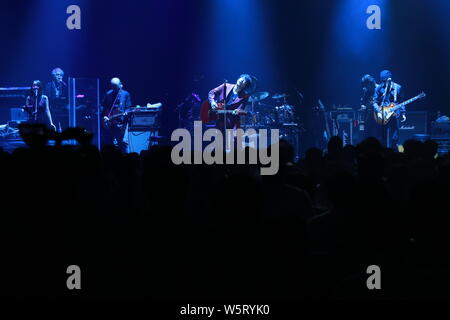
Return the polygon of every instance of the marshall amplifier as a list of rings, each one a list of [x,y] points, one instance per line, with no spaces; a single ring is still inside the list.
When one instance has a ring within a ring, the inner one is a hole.
[[[336,111],[330,111],[330,117],[332,121],[332,128],[334,136],[339,136],[342,140],[344,146],[350,144],[354,144],[353,137],[353,129],[356,124],[355,112],[351,109],[343,109]]]
[[[411,111],[406,113],[406,117],[407,117],[405,122],[399,122],[399,144],[402,145],[406,141],[410,139],[414,139],[416,135],[422,135],[427,134],[427,112],[423,111]]]

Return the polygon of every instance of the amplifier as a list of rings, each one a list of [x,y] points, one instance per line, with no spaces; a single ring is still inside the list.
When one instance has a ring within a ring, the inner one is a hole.
[[[132,131],[139,131],[158,128],[159,126],[159,116],[160,112],[158,111],[137,111],[132,114],[129,125],[129,130]]]
[[[436,134],[446,135],[450,135],[450,121],[433,121],[431,124],[431,134],[437,135]]]
[[[139,153],[142,151],[149,150],[153,145],[157,145],[159,141],[158,131],[152,131],[148,130],[142,131],[133,131],[127,130],[129,131],[125,134],[124,141],[128,144],[127,151],[128,153],[133,152]]]
[[[355,112],[351,109],[344,109],[346,110],[332,111],[330,113],[330,117],[332,121],[332,134],[335,136],[339,136],[342,140],[344,146],[349,144],[353,144],[353,129],[355,125]]]
[[[333,124],[333,131],[335,136],[339,136],[342,140],[343,146],[345,146],[349,144],[353,144],[353,125],[354,127],[353,119],[349,119],[345,121],[343,120],[335,121]]]
[[[438,154],[442,155],[447,154],[450,150],[450,135],[432,135],[431,138],[433,140],[438,144]]]
[[[399,122],[399,144],[402,145],[406,141],[410,139],[414,139],[416,135],[422,135],[427,134],[427,111],[410,111],[406,113],[406,117],[407,117],[405,122]],[[390,120],[393,121],[394,119]]]
[[[24,108],[11,108],[10,111],[10,115],[11,121],[18,122],[27,121],[27,113],[22,109]]]
[[[342,110],[336,111],[331,111],[330,114],[330,118],[333,120],[339,121],[343,120],[344,121],[349,119],[354,120],[355,118],[355,111],[354,111],[351,109],[348,110],[346,109]]]

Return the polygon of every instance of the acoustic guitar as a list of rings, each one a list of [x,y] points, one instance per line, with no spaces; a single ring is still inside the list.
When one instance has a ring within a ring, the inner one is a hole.
[[[208,123],[208,122],[217,120],[218,116],[218,115],[223,114],[233,114],[234,109],[224,109],[224,104],[223,102],[217,103],[217,108],[213,110],[209,101],[204,101],[202,104],[200,112],[200,120],[204,123]],[[238,114],[239,116],[244,115],[248,114],[247,113],[246,111],[239,111]],[[232,104],[228,105],[227,106],[227,107],[231,107],[234,105]]]

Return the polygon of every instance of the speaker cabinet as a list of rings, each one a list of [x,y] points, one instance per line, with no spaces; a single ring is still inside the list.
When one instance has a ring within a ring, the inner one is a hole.
[[[427,134],[427,112],[423,111],[410,111],[405,114],[407,118],[405,122],[399,122],[399,144],[402,145],[406,141],[410,139],[414,139],[414,135],[422,135]]]
[[[153,145],[157,144],[156,139],[154,138],[158,137],[158,131],[153,131],[147,130],[143,131],[133,130],[127,130],[124,140],[128,145],[127,152],[130,153],[132,152],[139,153],[142,151],[148,150]]]
[[[10,115],[11,121],[20,122],[27,121],[27,117],[28,119],[26,112],[22,109],[24,108],[11,108],[10,111]]]

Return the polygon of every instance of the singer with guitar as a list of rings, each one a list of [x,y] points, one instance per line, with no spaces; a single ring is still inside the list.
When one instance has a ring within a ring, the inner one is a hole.
[[[52,130],[56,131],[56,127],[53,123],[52,116],[50,110],[49,104],[49,100],[47,96],[43,94],[43,86],[40,80],[34,80],[29,94],[26,98],[25,106],[23,108],[28,116],[28,123],[41,124],[48,124]]]
[[[401,100],[402,96],[401,86],[393,81],[391,71],[387,70],[383,70],[380,74],[380,79],[381,83],[376,87],[373,100],[373,107],[375,112],[379,112],[383,106],[387,106],[392,103],[396,103]],[[382,144],[388,147],[396,148],[398,143],[399,135],[399,123],[406,121],[406,112],[405,108],[400,108],[393,119],[385,125],[381,127],[382,133]]]
[[[126,152],[127,145],[124,140],[124,136],[126,127],[126,120],[125,111],[132,105],[130,93],[124,90],[123,89],[123,85],[118,77],[111,79],[111,89],[106,94],[102,101],[101,107],[102,111],[102,144],[117,145],[122,152]]]
[[[237,79],[236,84],[225,83],[211,90],[208,95],[208,100],[202,105],[201,112],[201,120],[205,123],[216,119],[216,127],[223,132],[226,120],[226,129],[240,128],[240,115],[245,114],[244,110],[250,96],[256,87],[256,78],[253,77],[247,74],[243,74]]]

